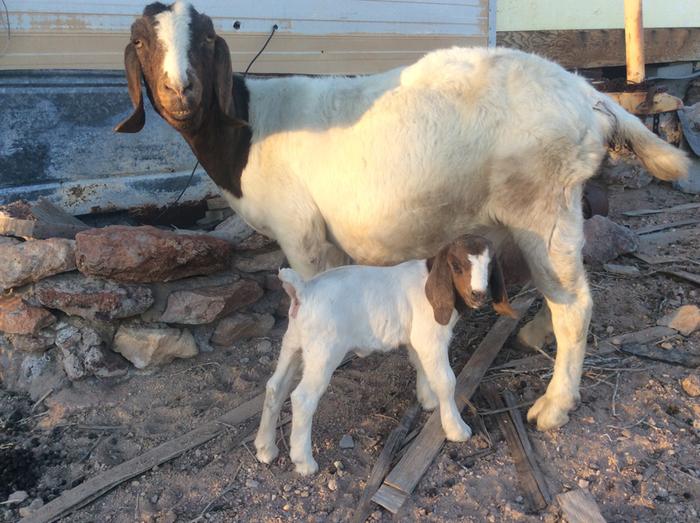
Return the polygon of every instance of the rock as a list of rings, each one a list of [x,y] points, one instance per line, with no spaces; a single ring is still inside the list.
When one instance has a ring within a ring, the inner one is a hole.
[[[39,303],[49,308],[61,310],[69,315],[79,316],[86,319],[108,321],[130,317],[143,313],[153,304],[153,297],[150,289],[143,286],[122,284],[92,277],[86,277],[78,273],[57,276],[40,282],[35,286],[34,294]]]
[[[258,488],[260,484],[259,483],[258,481],[251,479],[247,479],[245,482],[245,486],[249,488]]]
[[[214,230],[209,233],[210,236],[227,241],[234,246],[238,246],[242,242],[253,235],[255,232],[239,215],[234,214],[218,225]]]
[[[113,350],[120,353],[138,368],[142,369],[148,366],[159,365],[171,362],[174,358],[189,358],[198,354],[197,346],[193,336],[188,330],[152,325],[121,325],[115,336]]]
[[[589,264],[603,264],[623,254],[634,252],[638,249],[638,240],[636,234],[628,228],[619,225],[605,217],[597,215],[584,221],[584,229],[585,243],[583,249],[583,260]]]
[[[50,390],[59,390],[67,384],[66,375],[56,357],[56,351],[49,351],[43,354],[29,354],[16,351],[10,347],[4,340],[0,339],[0,379],[7,390],[18,392],[27,392],[34,401]]]
[[[27,335],[11,334],[5,335],[8,341],[14,350],[32,353],[43,353],[53,346],[55,342],[55,331],[49,327],[48,329],[44,329],[35,335]]]
[[[81,232],[76,235],[76,257],[78,268],[84,274],[104,277],[127,283],[165,282],[197,275],[211,274],[222,271],[229,267],[233,250],[227,242],[204,235],[180,235],[150,226],[131,227],[127,226],[111,226]]]
[[[66,239],[53,238],[45,240],[32,240],[17,244],[0,244],[0,287],[5,290],[38,281],[49,276],[73,270],[76,268],[75,253],[75,241]]]
[[[0,236],[0,245],[16,245],[22,242],[16,238],[5,236]]]
[[[640,276],[641,272],[639,270],[636,266],[628,265],[622,265],[605,263],[603,266],[606,271],[613,274],[625,276],[630,277],[635,277]]]
[[[128,371],[128,365],[124,359],[108,349],[102,334],[85,320],[78,318],[71,318],[57,326],[56,339],[56,345],[60,348],[63,359],[63,367],[69,379],[78,380],[90,376],[96,376],[105,378],[125,375]]]
[[[644,187],[650,184],[653,178],[641,164],[640,162],[632,160],[628,162],[620,158],[605,162],[600,171],[601,178],[608,184],[614,184],[636,189]]]
[[[276,246],[277,250],[279,247],[274,240],[256,232],[235,246],[236,250],[241,251],[255,251]]]
[[[32,501],[28,507],[23,507],[19,509],[19,515],[24,518],[28,517],[38,510],[39,508],[43,507],[44,503],[41,498],[37,498]]]
[[[36,334],[41,329],[50,325],[56,321],[55,316],[45,309],[28,305],[21,296],[13,296],[5,298],[0,298],[0,331],[10,334]]]
[[[335,478],[332,478],[328,481],[327,485],[328,489],[332,492],[335,492],[338,488],[337,480]]]
[[[234,260],[234,267],[241,272],[252,273],[264,271],[278,271],[285,261],[285,254],[280,250],[276,250],[265,253],[245,256],[239,254]]]
[[[268,340],[261,340],[256,346],[256,352],[263,355],[268,354],[272,351],[272,343]]]
[[[578,486],[583,489],[588,488],[588,487],[590,484],[591,483],[587,480],[583,479],[579,479],[578,482]]]
[[[230,285],[210,287],[189,290],[177,291],[169,295],[167,307],[159,321],[168,323],[195,324],[203,324],[210,323],[230,313],[253,303],[262,297],[263,291],[257,283],[251,280],[241,280]]]
[[[676,330],[685,336],[688,336],[700,328],[700,308],[696,305],[685,305],[657,320],[657,325],[667,326]]]
[[[695,373],[687,375],[681,382],[682,389],[691,397],[696,397],[700,396],[700,374]]]
[[[147,322],[158,322],[165,311],[167,307],[168,299],[173,292],[185,290],[193,290],[208,287],[228,285],[240,280],[240,276],[229,271],[207,276],[195,277],[164,283],[155,283],[150,285],[154,300],[153,306],[141,315],[142,319]]]
[[[339,447],[342,449],[350,449],[354,448],[354,442],[352,437],[348,434],[344,434],[341,439],[339,443]]]
[[[27,491],[15,491],[9,496],[5,502],[5,504],[11,505],[14,504],[19,504],[25,501],[28,497]]]
[[[215,351],[215,347],[211,345],[211,339],[217,324],[205,324],[203,325],[196,325],[192,327],[191,331],[194,337],[197,346],[200,352],[211,352]]]
[[[243,339],[264,336],[274,327],[275,319],[271,314],[253,314],[238,313],[224,318],[218,323],[210,342],[219,346],[229,346],[238,341]]]

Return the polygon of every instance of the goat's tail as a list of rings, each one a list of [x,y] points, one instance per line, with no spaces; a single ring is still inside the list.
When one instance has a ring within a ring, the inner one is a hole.
[[[685,177],[688,171],[690,161],[684,152],[662,140],[648,129],[637,117],[629,113],[608,97],[604,95],[599,98],[595,108],[603,113],[607,113],[612,120],[611,132],[609,137],[611,141],[626,145],[636,154],[650,173],[657,178],[664,180],[674,180]]]
[[[302,300],[303,292],[306,284],[300,275],[290,268],[284,268],[279,271],[278,276],[282,283],[283,288],[290,298],[290,307],[289,316],[295,318]]]

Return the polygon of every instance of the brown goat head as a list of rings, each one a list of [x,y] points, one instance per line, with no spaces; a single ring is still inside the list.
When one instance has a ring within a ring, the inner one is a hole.
[[[140,78],[144,79],[148,95],[154,108],[172,127],[181,132],[196,131],[207,117],[215,116],[230,125],[245,125],[244,121],[236,118],[232,93],[233,89],[232,70],[229,49],[223,38],[217,36],[211,18],[198,12],[186,1],[179,0],[169,5],[158,2],[146,6],[141,17],[131,25],[131,40],[125,50],[125,64],[129,94],[134,107],[134,113],[114,128],[118,132],[137,132],[141,130],[145,122]]]
[[[433,308],[435,320],[442,325],[447,325],[455,308],[455,299],[457,294],[469,308],[476,309],[486,304],[489,288],[491,293],[494,308],[499,314],[515,317],[515,313],[509,303],[502,270],[496,254],[490,241],[484,237],[473,235],[466,235],[454,241],[440,250],[436,257],[427,260],[429,273],[425,288],[427,298]]]

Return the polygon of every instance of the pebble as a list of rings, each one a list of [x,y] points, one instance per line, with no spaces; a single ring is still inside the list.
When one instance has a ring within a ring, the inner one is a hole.
[[[344,464],[339,460],[335,460],[333,464],[336,469],[339,470],[343,470],[344,468]]]
[[[286,492],[290,492],[292,489],[291,485],[287,485],[289,484],[283,486],[283,491]]]
[[[258,488],[259,486],[259,482],[255,480],[251,479],[247,479],[245,482],[245,486],[251,488]]]
[[[578,482],[579,487],[583,489],[587,488],[590,484],[590,482],[584,479],[579,479]]]
[[[522,503],[524,499],[522,495],[521,497],[520,495],[516,497],[515,500],[518,503]]]
[[[300,493],[300,497],[304,498],[309,497],[310,493],[307,491],[305,490]]]
[[[289,511],[291,507],[289,503],[285,504],[282,508],[282,510],[287,511]]]
[[[247,363],[251,360],[247,357],[242,357],[241,359],[240,357],[240,362],[245,364],[246,363]]]
[[[344,434],[341,439],[339,443],[339,447],[342,449],[350,449],[354,448],[354,442],[352,438],[349,434]]]
[[[140,484],[140,482],[135,480],[131,482],[131,486],[136,487],[138,487]]]
[[[41,498],[36,498],[31,502],[29,506],[20,508],[19,511],[20,516],[24,518],[29,516],[35,512],[45,504]]]
[[[681,382],[682,389],[691,397],[696,397],[700,396],[700,375],[696,373],[687,375]]]
[[[371,518],[374,520],[380,520],[381,518],[381,511],[374,511],[373,513],[372,511]]]
[[[664,350],[669,350],[673,349],[673,345],[669,342],[664,342],[660,344],[661,348],[666,349]]]
[[[272,348],[272,343],[268,340],[263,340],[258,343],[256,347],[256,351],[260,354],[267,354],[271,352]]]
[[[29,497],[26,491],[14,491],[8,498],[6,502],[9,505],[22,503],[24,501]]]
[[[152,495],[149,499],[151,503],[155,505],[158,503],[159,497],[157,494],[156,495]]]
[[[329,480],[327,485],[328,489],[332,492],[334,492],[337,490],[338,486],[337,482],[335,478],[333,478]]]

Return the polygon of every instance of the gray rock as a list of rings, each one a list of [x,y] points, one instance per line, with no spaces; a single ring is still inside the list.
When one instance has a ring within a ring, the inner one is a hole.
[[[44,503],[41,498],[37,498],[31,501],[30,506],[19,508],[19,515],[24,518],[29,516],[36,512],[39,508],[43,507]]]
[[[615,158],[605,163],[599,172],[601,177],[607,184],[616,185],[620,185],[629,188],[641,188],[650,184],[653,178],[641,164],[640,162],[632,158],[628,162],[621,158]]]
[[[150,366],[165,364],[176,358],[189,358],[198,354],[198,349],[193,335],[186,329],[178,329],[159,325],[151,324],[147,325],[121,325],[115,336],[113,350],[121,354],[140,369]]]
[[[256,346],[256,352],[259,354],[269,354],[272,350],[272,343],[268,340],[261,340]]]
[[[167,323],[192,324],[205,324],[210,323],[230,313],[253,303],[262,297],[263,291],[257,283],[251,280],[241,280],[229,285],[219,286],[173,292],[168,299],[168,306],[159,321]]]
[[[34,293],[36,300],[46,307],[60,310],[68,314],[90,319],[108,321],[130,317],[143,313],[152,305],[154,300],[150,288],[132,284],[122,284],[98,278],[88,277],[76,273],[57,276],[42,281],[35,286]]]
[[[10,334],[6,335],[7,340],[15,350],[23,352],[38,353],[42,353],[50,349],[55,344],[55,331],[53,327],[43,329],[35,335],[26,335]]]
[[[216,229],[208,234],[214,237],[231,243],[235,247],[242,242],[254,234],[254,231],[239,215],[235,214],[225,220],[215,228]]]
[[[67,385],[68,381],[60,363],[56,356],[56,351],[49,351],[43,354],[29,354],[13,350],[4,339],[0,338],[0,379],[7,390],[18,392],[27,392],[34,401],[50,390],[59,390]]]
[[[15,491],[8,497],[5,503],[9,505],[15,504],[19,504],[25,501],[28,497],[27,491]]]
[[[339,447],[342,449],[350,449],[354,448],[354,442],[352,437],[348,434],[344,434],[341,439],[339,443]]]
[[[635,277],[640,276],[641,273],[637,267],[629,265],[609,264],[605,263],[603,267],[608,273],[624,276],[631,277]]]
[[[238,255],[234,256],[234,267],[241,272],[252,273],[264,271],[278,271],[285,260],[285,254],[280,250],[276,250],[268,252],[250,255]]]
[[[585,243],[583,249],[583,260],[589,264],[600,265],[608,262],[623,254],[634,252],[638,249],[639,242],[635,233],[626,227],[621,226],[602,216],[596,215],[584,222],[584,229]]]
[[[211,338],[211,343],[220,346],[229,346],[238,341],[249,338],[265,336],[274,327],[275,319],[271,314],[237,313],[230,316],[223,318],[218,324]]]
[[[105,378],[125,375],[128,371],[128,365],[124,359],[108,349],[102,334],[86,321],[80,318],[71,318],[57,326],[55,343],[60,348],[63,359],[63,366],[67,376],[72,380],[78,380],[90,376],[96,376]]]

